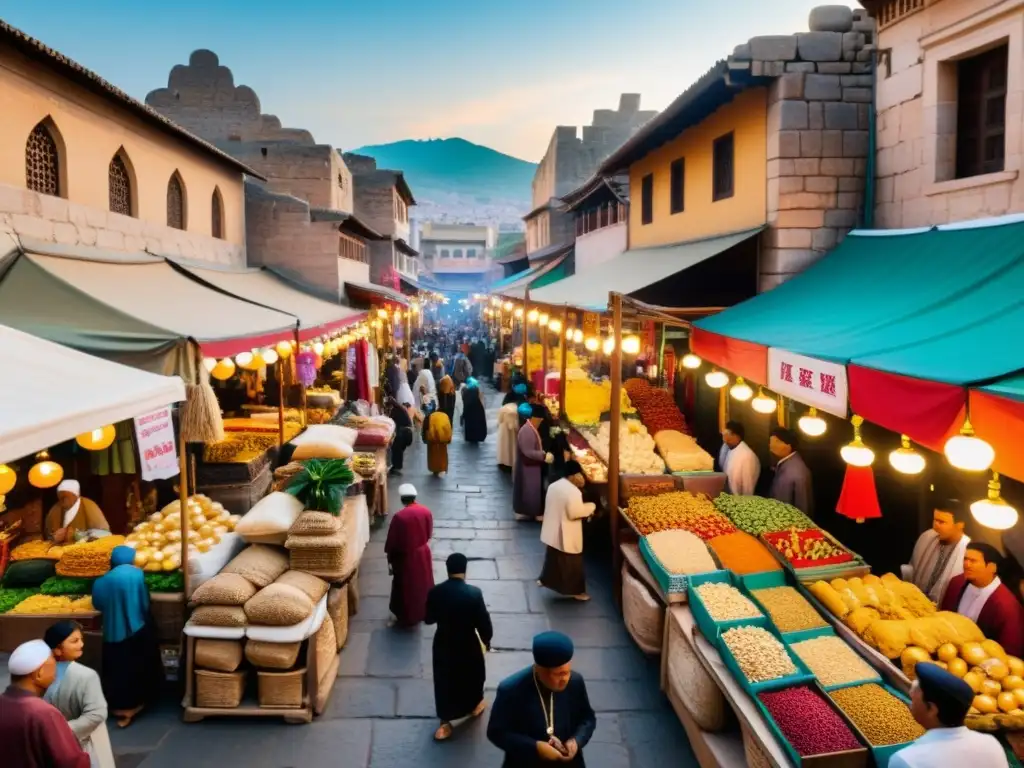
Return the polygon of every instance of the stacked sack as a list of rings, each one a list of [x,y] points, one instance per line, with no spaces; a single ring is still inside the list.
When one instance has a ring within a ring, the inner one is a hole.
[[[345,575],[346,539],[340,518],[325,512],[307,511],[302,513],[291,527],[285,544],[290,556],[290,567],[295,570],[300,570],[330,580],[339,580]]]

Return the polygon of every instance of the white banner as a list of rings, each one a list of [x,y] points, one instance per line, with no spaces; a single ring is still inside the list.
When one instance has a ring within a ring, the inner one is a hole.
[[[847,373],[844,365],[825,361],[770,347],[768,351],[768,387],[776,392],[804,404],[843,418],[848,415],[848,388]]]
[[[151,481],[168,479],[179,474],[179,467],[171,406],[167,406],[134,419],[136,435],[141,463],[141,478],[145,481]]]

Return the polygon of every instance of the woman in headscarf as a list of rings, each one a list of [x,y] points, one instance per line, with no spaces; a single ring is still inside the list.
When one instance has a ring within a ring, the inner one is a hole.
[[[81,625],[74,621],[64,620],[53,625],[44,633],[44,640],[51,649],[57,664],[56,680],[45,692],[44,700],[58,709],[67,721],[72,731],[90,758],[91,768],[116,768],[106,722],[108,711],[99,675],[92,669],[77,662],[83,654],[84,642]]]
[[[438,387],[438,408],[447,415],[450,423],[454,424],[456,400],[455,385],[451,377],[445,376],[440,381]]]
[[[581,601],[589,600],[586,589],[583,559],[583,534],[582,521],[594,514],[596,504],[583,502],[582,489],[586,482],[581,466],[574,459],[565,463],[565,477],[552,483],[546,493],[541,539],[547,548],[542,572],[537,583],[564,596],[569,596]]]
[[[111,554],[111,570],[94,582],[92,594],[93,606],[102,613],[103,633],[103,686],[111,711],[120,727],[127,727],[136,715],[159,694],[163,673],[155,627],[150,612],[150,601],[142,570],[134,566],[135,550],[126,546],[117,546]]]
[[[448,471],[448,446],[452,439],[452,423],[445,411],[437,409],[427,415],[424,421],[422,433],[423,440],[427,445],[427,458],[428,470],[435,476]]]
[[[387,382],[390,386],[392,395],[397,395],[400,389],[403,378],[400,366],[396,357],[390,356],[387,363],[386,370],[386,374]]]
[[[462,421],[466,443],[482,443],[487,438],[487,424],[486,413],[477,381],[471,377],[468,381],[462,393],[463,404]]]
[[[517,520],[542,520],[544,508],[544,496],[542,468],[553,461],[553,456],[544,451],[539,430],[542,414],[538,411],[534,413],[534,406],[528,403],[523,403],[518,407],[518,412],[524,423],[519,430],[517,437],[517,452],[513,476],[513,511]]]
[[[519,380],[515,382],[509,392],[504,397],[502,405],[514,404],[517,406],[522,403],[527,401],[528,397],[528,384],[524,381]]]
[[[416,380],[414,390],[419,397],[418,403],[422,410],[427,411],[426,404],[430,403],[436,408],[437,396],[437,385],[434,377],[429,372],[421,371]]]
[[[510,470],[514,468],[516,453],[516,438],[521,425],[518,410],[518,404],[511,402],[502,406],[498,413],[498,432],[497,461],[499,468]]]

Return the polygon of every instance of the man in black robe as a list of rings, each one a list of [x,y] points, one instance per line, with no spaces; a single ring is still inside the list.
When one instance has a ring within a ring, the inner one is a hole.
[[[559,632],[544,632],[535,637],[533,643],[534,665],[507,678],[500,683],[487,731],[488,739],[506,754],[502,768],[534,768],[560,762],[584,768],[583,750],[593,735],[596,725],[596,716],[590,704],[584,680],[580,674],[571,670],[572,640]]]
[[[484,650],[489,647],[493,633],[491,621],[481,590],[466,583],[467,557],[455,552],[446,561],[448,580],[433,587],[428,594],[425,624],[438,624],[432,650],[435,705],[440,725],[434,736],[437,741],[447,740],[452,734],[452,721],[469,716],[478,717],[485,710],[484,687],[486,676]]]

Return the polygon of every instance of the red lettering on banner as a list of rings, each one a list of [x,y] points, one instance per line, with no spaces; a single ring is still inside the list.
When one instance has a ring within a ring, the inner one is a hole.
[[[799,385],[804,388],[813,388],[813,371],[805,368],[799,368]]]
[[[784,362],[781,362],[781,370],[780,374],[781,380],[789,382],[793,382],[792,373],[792,364]]]
[[[820,373],[820,384],[822,393],[834,397],[837,395],[836,388],[836,376],[830,374]]]
[[[147,449],[143,458],[147,461],[151,461],[160,456],[166,455],[174,451],[174,447],[173,443],[169,441],[164,442]]]

